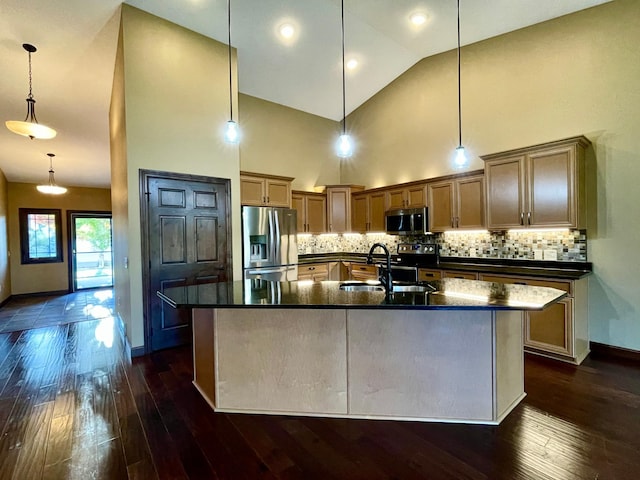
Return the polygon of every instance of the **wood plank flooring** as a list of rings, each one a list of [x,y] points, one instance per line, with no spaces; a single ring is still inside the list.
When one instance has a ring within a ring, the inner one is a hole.
[[[368,479],[638,479],[640,474],[640,365],[603,358],[588,358],[580,368],[528,355],[526,361],[526,398],[499,427],[408,422],[354,420],[213,413],[192,385],[191,348],[172,349],[126,362],[110,316],[96,320],[0,333],[0,479]]]

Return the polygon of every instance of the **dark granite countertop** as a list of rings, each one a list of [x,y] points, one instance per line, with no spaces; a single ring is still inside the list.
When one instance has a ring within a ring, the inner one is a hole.
[[[592,271],[592,264],[588,262],[574,262],[548,261],[468,257],[441,257],[436,265],[415,265],[419,267],[443,270],[455,270],[510,275],[517,275],[575,280],[590,275]],[[299,255],[299,264],[335,261],[345,261],[366,262],[367,253],[356,253],[340,252],[335,253],[307,254]],[[383,257],[376,253],[375,257],[377,261],[382,261]]]
[[[310,308],[333,309],[337,308],[376,309],[468,309],[485,310],[490,309],[513,310],[539,310],[563,298],[566,292],[551,288],[447,278],[429,283],[437,290],[430,293],[403,292],[386,295],[384,291],[363,291],[351,292],[340,289],[341,282],[335,281],[312,282],[308,281],[278,282],[255,280],[201,284],[170,288],[156,294],[172,307],[213,308],[247,308],[251,307],[292,308]]]

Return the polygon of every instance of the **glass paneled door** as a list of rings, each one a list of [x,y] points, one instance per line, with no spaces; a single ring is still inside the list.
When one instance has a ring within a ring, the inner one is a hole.
[[[73,291],[84,289],[109,287],[113,286],[112,235],[112,217],[110,213],[96,212],[69,212],[70,240],[70,268]]]

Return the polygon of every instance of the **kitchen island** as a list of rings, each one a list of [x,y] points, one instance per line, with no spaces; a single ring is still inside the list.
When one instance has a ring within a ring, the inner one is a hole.
[[[567,293],[556,289],[455,279],[432,282],[435,291],[406,291],[389,294],[383,291],[345,291],[339,282],[271,282],[260,280],[192,285],[168,289],[158,295],[173,307],[193,309],[194,385],[216,411],[229,412],[497,424],[524,398],[522,310],[539,310],[561,299]]]

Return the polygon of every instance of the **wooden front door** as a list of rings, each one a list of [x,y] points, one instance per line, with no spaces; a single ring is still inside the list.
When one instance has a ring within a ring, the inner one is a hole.
[[[191,312],[187,309],[173,309],[157,297],[156,292],[177,286],[209,282],[226,281],[231,278],[230,248],[231,243],[230,206],[230,183],[228,179],[224,179],[158,172],[141,171],[141,183],[143,187],[143,227],[146,222],[146,260],[143,252],[143,265],[148,265],[145,293],[148,298],[145,303],[146,351],[152,351],[184,344],[191,342]]]

